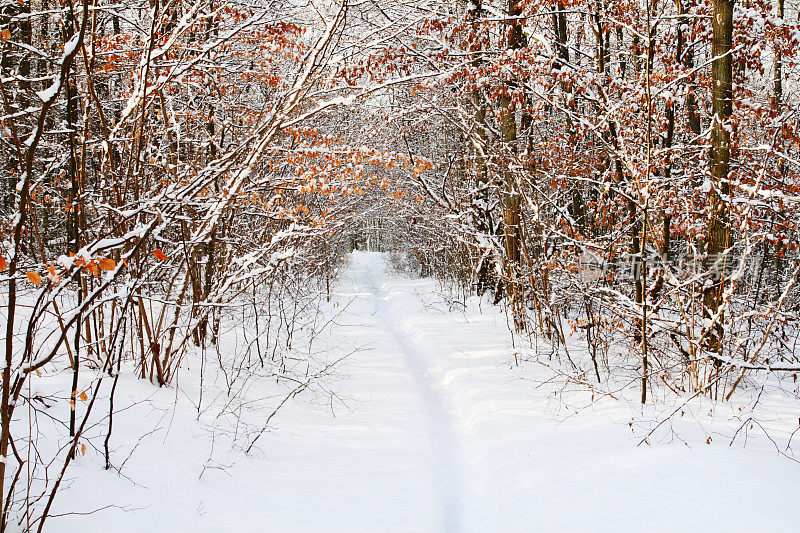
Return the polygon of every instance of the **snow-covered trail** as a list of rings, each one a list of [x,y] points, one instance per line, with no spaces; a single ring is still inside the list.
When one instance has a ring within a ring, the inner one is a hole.
[[[251,455],[225,445],[225,433],[212,434],[190,400],[196,397],[196,368],[181,376],[181,390],[157,390],[128,376],[120,382],[120,405],[150,398],[114,418],[118,456],[124,457],[134,443],[121,444],[127,434],[133,441],[157,423],[165,429],[143,439],[124,470],[127,478],[102,470],[102,457],[90,451],[75,468],[68,489],[56,499],[55,514],[119,505],[89,516],[67,516],[51,519],[50,531],[81,531],[398,532],[665,531],[797,531],[796,498],[800,491],[800,467],[766,449],[735,449],[723,444],[690,448],[677,441],[670,446],[636,447],[631,406],[621,401],[583,399],[580,413],[552,387],[536,387],[533,378],[547,378],[536,364],[512,365],[515,353],[502,311],[471,300],[465,310],[449,311],[437,296],[438,283],[387,274],[384,255],[356,252],[338,281],[330,311],[340,313],[324,344],[331,360],[351,352],[340,370],[341,379],[329,385],[336,397],[299,396],[275,417],[274,432],[265,434]],[[255,388],[249,394],[255,398],[268,393]],[[213,466],[198,478],[204,464]]]
[[[400,329],[402,322],[402,314],[397,318],[398,307],[392,300],[392,295],[378,277],[375,272],[381,272],[383,266],[378,256],[365,256],[352,269],[355,280],[364,284],[375,303],[375,312],[380,321],[380,326],[391,334],[398,353],[402,354],[408,370],[413,377],[425,402],[427,419],[426,424],[430,435],[432,451],[435,459],[436,482],[439,493],[443,531],[456,532],[460,530],[463,503],[460,446],[453,433],[451,415],[442,392],[430,375],[425,366],[427,355],[424,349],[416,345],[412,338]],[[390,346],[384,345],[384,350]]]

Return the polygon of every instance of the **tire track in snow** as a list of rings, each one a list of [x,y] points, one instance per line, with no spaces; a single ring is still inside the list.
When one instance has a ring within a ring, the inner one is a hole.
[[[410,373],[421,390],[428,413],[431,430],[431,440],[436,463],[438,486],[443,507],[443,529],[448,532],[455,533],[462,530],[463,478],[459,457],[460,451],[452,426],[452,420],[443,397],[436,389],[423,364],[424,355],[406,333],[399,328],[398,321],[388,300],[389,294],[377,283],[373,272],[365,269],[360,277],[375,302],[377,315],[400,348]]]

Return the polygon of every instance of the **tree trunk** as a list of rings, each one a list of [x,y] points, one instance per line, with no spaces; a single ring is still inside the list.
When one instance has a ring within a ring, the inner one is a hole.
[[[506,86],[506,92],[499,98],[500,114],[500,128],[502,149],[504,180],[504,241],[510,279],[506,286],[506,290],[514,315],[515,325],[519,330],[524,327],[522,288],[519,279],[521,230],[520,221],[520,196],[516,184],[516,178],[511,166],[516,161],[517,149],[517,133],[515,107],[511,94],[512,86]],[[507,37],[507,49],[512,50],[520,50],[526,45],[521,23],[516,18],[510,22]],[[516,0],[508,0],[508,17],[519,17],[523,11]]]
[[[475,221],[476,229],[483,234],[493,234],[494,226],[491,215],[488,209],[489,203],[487,184],[487,168],[485,157],[488,139],[486,129],[486,106],[480,89],[476,87],[472,91],[471,97],[474,113],[473,118],[475,130],[473,138],[469,140],[466,152],[473,154],[471,164],[475,187],[478,192],[473,200],[476,214]],[[482,63],[483,42],[481,22],[483,15],[481,0],[467,0],[467,18],[471,24],[469,48],[472,59],[472,67],[478,69]],[[491,255],[482,251],[477,270],[476,293],[480,295],[494,287],[493,279],[494,263]]]
[[[555,5],[552,14],[552,21],[555,38],[557,45],[558,55],[558,59],[568,64],[569,60],[569,50],[567,46],[568,35],[567,31],[566,16],[564,12],[564,8],[563,3],[559,1]],[[555,67],[560,67],[560,61],[554,66]]]
[[[686,40],[683,28],[689,24],[689,19],[686,13],[686,9],[682,0],[677,0],[677,7],[679,16],[678,21],[677,46],[679,49],[679,61],[683,62],[684,66],[688,71],[685,104],[689,129],[693,134],[689,144],[697,144],[701,129],[700,117],[696,100],[695,91],[694,54],[692,46],[686,46]]]
[[[714,0],[713,8],[712,77],[712,107],[713,113],[711,159],[711,173],[712,187],[709,204],[708,242],[706,249],[706,268],[711,277],[710,283],[706,284],[703,295],[705,312],[708,318],[714,316],[722,303],[724,283],[725,252],[731,244],[727,198],[730,192],[728,177],[730,162],[730,119],[732,115],[732,24],[734,0]],[[708,333],[705,340],[709,350],[720,353],[723,332],[721,316],[715,325]]]

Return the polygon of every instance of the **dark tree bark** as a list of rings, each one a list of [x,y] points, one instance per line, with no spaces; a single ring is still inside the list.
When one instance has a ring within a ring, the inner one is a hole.
[[[706,266],[711,279],[704,289],[703,297],[705,311],[708,317],[716,315],[722,303],[724,284],[725,251],[731,246],[731,237],[727,198],[731,192],[728,177],[730,165],[731,147],[730,120],[732,113],[732,24],[734,0],[714,0],[713,8],[712,77],[712,101],[713,119],[711,141],[711,173],[712,187],[709,200],[708,242],[706,249]],[[708,349],[713,352],[720,352],[723,332],[721,317],[705,338]]]
[[[560,1],[555,3],[554,9],[552,15],[552,22],[558,53],[558,58],[565,63],[569,63],[570,59],[569,49],[567,45],[568,37],[567,26],[563,3]],[[560,62],[554,66],[558,67],[560,66]]]
[[[516,182],[515,174],[511,166],[515,161],[517,153],[517,133],[515,103],[511,96],[513,86],[509,85],[499,100],[500,114],[500,128],[503,160],[502,164],[504,184],[503,198],[504,202],[504,242],[507,261],[512,279],[506,285],[506,292],[515,317],[515,324],[519,330],[524,327],[524,321],[522,307],[522,288],[517,276],[521,262],[520,245],[521,241],[520,208],[520,197]],[[508,0],[508,14],[511,18],[507,35],[507,49],[518,50],[527,46],[521,22],[518,17],[523,13],[517,0]]]

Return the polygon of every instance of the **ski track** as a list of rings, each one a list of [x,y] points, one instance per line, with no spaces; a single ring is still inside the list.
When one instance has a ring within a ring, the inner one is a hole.
[[[384,284],[379,284],[374,274],[381,264],[375,264],[357,272],[375,303],[377,316],[385,329],[389,332],[401,350],[409,371],[413,376],[424,398],[430,425],[431,442],[436,461],[438,486],[441,503],[444,507],[442,512],[443,530],[449,533],[456,533],[462,530],[462,508],[464,500],[460,445],[452,427],[452,415],[448,407],[443,388],[427,370],[424,362],[430,355],[430,350],[426,351],[413,340],[413,336],[401,330],[402,317],[391,301],[391,294],[386,289]]]

